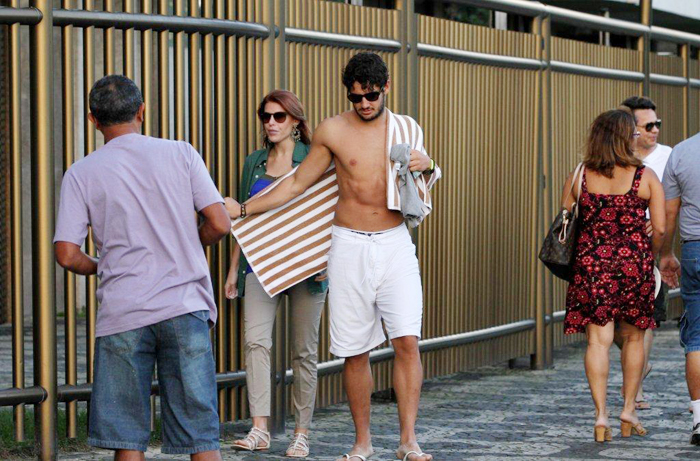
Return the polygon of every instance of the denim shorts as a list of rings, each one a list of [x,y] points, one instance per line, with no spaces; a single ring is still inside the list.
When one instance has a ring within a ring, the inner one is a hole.
[[[684,305],[684,313],[681,319],[680,326],[680,340],[681,344],[685,349],[685,353],[695,352],[700,351],[700,242],[689,242],[682,245],[681,270],[681,295]]]
[[[190,454],[219,449],[219,420],[217,410],[217,393],[214,363],[209,333],[207,311],[196,311],[145,327],[117,334],[97,338],[94,365],[94,379],[89,420],[89,445],[102,448],[146,451],[150,436],[150,393],[155,364],[159,383],[162,423],[162,454]]]

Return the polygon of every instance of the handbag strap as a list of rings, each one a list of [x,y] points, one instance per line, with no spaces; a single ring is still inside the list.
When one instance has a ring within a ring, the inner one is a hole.
[[[576,198],[575,207],[571,207],[574,214],[573,218],[576,219],[578,216],[578,205],[581,193],[583,175],[585,167],[583,166],[583,162],[579,163],[574,171],[570,190],[568,196],[573,194],[575,184],[578,184],[578,193]],[[571,223],[571,219],[564,216],[562,228],[558,236],[558,241],[562,244],[566,243],[566,238],[569,226]]]
[[[573,192],[576,183],[578,186],[578,192],[576,196],[576,206],[573,211],[576,218],[578,215],[578,203],[580,198],[582,186],[582,181],[585,168],[582,161],[577,166],[574,172],[569,193],[566,197],[571,196],[573,197]]]

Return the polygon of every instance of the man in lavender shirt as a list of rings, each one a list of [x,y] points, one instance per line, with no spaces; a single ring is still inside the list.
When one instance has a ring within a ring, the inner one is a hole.
[[[63,179],[54,243],[57,262],[68,270],[85,275],[97,274],[99,278],[96,347],[88,440],[91,445],[115,450],[115,460],[143,460],[150,436],[150,390],[154,367],[157,362],[163,425],[163,453],[191,455],[192,460],[220,460],[215,372],[208,327],[216,322],[217,313],[210,276],[203,246],[215,244],[230,231],[230,220],[222,199],[199,155],[189,143],[147,137],[140,134],[144,111],[142,95],[134,82],[123,76],[111,75],[96,81],[89,96],[90,119],[104,135],[105,145],[70,167]],[[89,225],[92,229],[100,259],[93,259],[81,251]],[[202,219],[198,226],[195,210]]]

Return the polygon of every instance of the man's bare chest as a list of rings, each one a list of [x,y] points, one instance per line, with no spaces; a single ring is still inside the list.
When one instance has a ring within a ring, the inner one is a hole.
[[[336,165],[344,170],[351,175],[360,174],[370,174],[371,172],[384,171],[386,167],[387,160],[387,156],[384,132],[351,136],[334,144],[333,149]]]

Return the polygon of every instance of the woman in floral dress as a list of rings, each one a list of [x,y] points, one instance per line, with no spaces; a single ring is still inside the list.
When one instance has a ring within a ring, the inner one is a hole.
[[[622,436],[645,435],[646,431],[640,423],[635,410],[635,398],[641,378],[644,361],[643,340],[645,329],[654,328],[653,309],[655,282],[653,270],[655,254],[661,249],[665,226],[664,193],[660,182],[652,170],[645,167],[633,154],[634,143],[638,134],[632,113],[624,110],[611,110],[599,115],[591,126],[584,156],[580,191],[570,185],[578,183],[578,178],[568,177],[562,196],[562,205],[570,210],[577,199],[579,204],[578,235],[575,250],[574,275],[567,292],[565,326],[565,334],[586,332],[588,344],[584,364],[596,411],[594,434],[596,441],[612,440],[606,407],[607,382],[609,371],[609,350],[613,340],[616,321],[624,339],[622,355],[624,406],[620,416]],[[645,211],[649,207],[654,237],[645,232]]]

